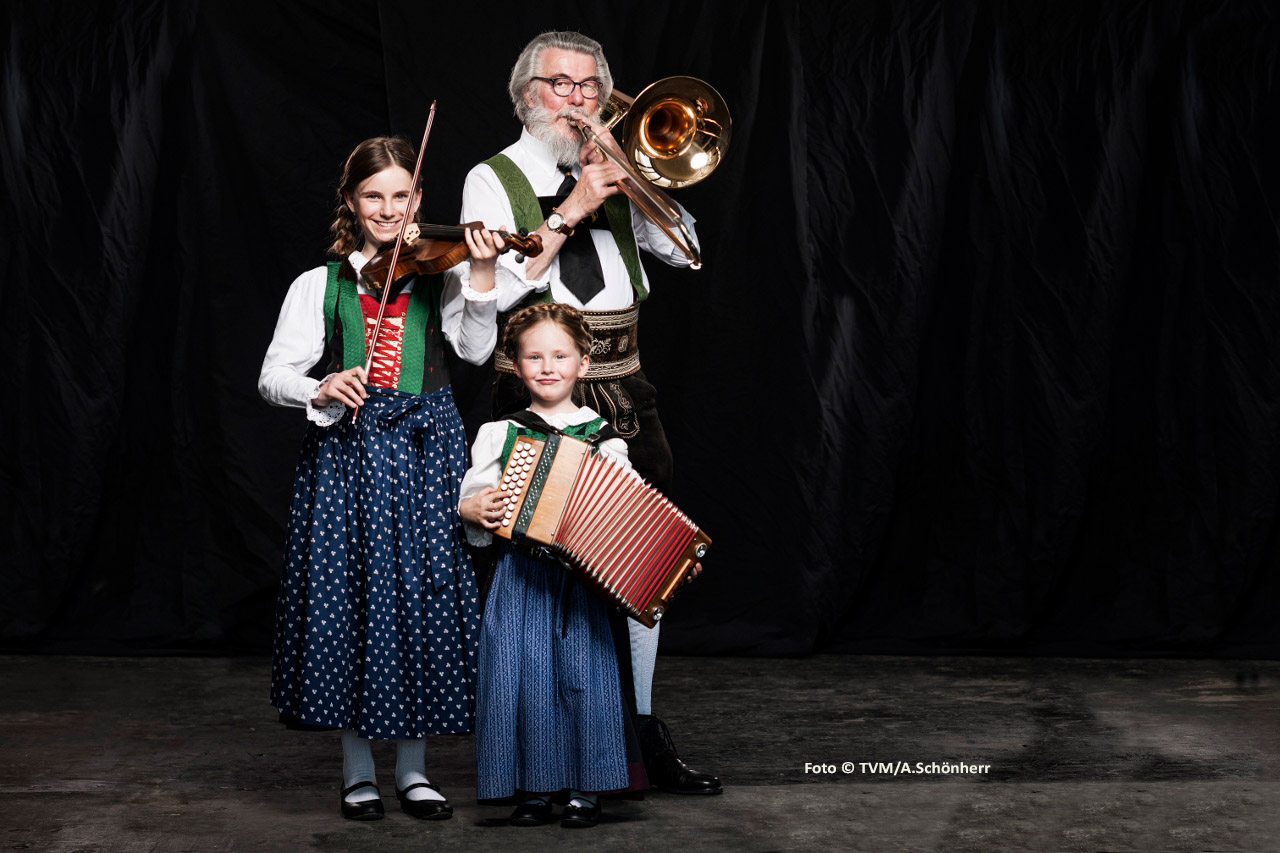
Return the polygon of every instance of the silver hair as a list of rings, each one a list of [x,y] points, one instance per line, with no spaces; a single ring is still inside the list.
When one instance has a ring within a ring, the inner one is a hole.
[[[513,67],[509,81],[509,93],[517,116],[527,127],[530,115],[528,105],[525,100],[525,93],[534,76],[541,76],[539,66],[541,53],[547,48],[556,48],[589,55],[596,61],[596,78],[602,83],[597,103],[604,104],[612,92],[613,80],[600,43],[580,33],[572,31],[548,31],[537,36],[525,46]]]

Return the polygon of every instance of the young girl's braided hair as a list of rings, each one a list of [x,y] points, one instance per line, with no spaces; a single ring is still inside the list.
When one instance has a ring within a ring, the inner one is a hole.
[[[582,313],[571,306],[559,303],[547,302],[534,304],[518,311],[509,318],[506,324],[502,344],[504,354],[514,362],[518,360],[520,339],[528,331],[542,322],[553,322],[568,334],[581,355],[590,355],[593,337]]]

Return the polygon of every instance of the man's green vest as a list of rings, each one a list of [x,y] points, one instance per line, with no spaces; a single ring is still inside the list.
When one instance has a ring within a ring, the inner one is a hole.
[[[485,161],[494,171],[505,190],[513,210],[516,228],[525,228],[531,233],[543,223],[543,215],[536,194],[525,175],[511,159],[500,153]],[[632,227],[629,201],[622,194],[607,198],[602,208],[630,279],[637,301],[642,301],[649,295],[643,279],[635,236]],[[524,304],[552,301],[550,287],[541,292],[531,294]]]

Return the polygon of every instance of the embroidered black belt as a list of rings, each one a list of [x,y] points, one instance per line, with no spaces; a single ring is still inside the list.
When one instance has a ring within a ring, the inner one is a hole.
[[[617,379],[632,375],[640,370],[638,343],[638,324],[639,304],[624,309],[609,311],[581,311],[593,336],[586,381]],[[513,362],[499,348],[495,352],[495,369],[502,373],[515,374]],[[505,326],[505,317],[500,325]]]

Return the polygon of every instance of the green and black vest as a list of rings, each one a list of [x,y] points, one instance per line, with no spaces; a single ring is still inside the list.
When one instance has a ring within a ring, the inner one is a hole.
[[[507,435],[501,455],[499,465],[499,470],[505,470],[508,461],[516,440],[520,436],[527,436],[544,441],[549,437],[546,433],[513,423],[508,423]],[[561,430],[562,434],[583,439],[601,430],[607,423],[601,416],[580,425],[567,426]],[[592,453],[598,452],[598,447],[592,446]]]
[[[512,206],[516,228],[525,228],[531,233],[540,226],[544,219],[537,195],[526,177],[516,164],[506,155],[500,153],[483,162],[493,169],[503,187]],[[626,196],[616,195],[608,198],[601,208],[628,273],[636,301],[643,301],[649,295],[645,285],[631,219],[630,204]],[[553,301],[549,288],[543,291],[531,293],[518,307],[539,302]]]
[[[440,304],[444,278],[440,275],[418,276],[413,286],[405,319],[400,371],[396,389],[413,394],[431,393],[449,384],[449,374],[444,358],[445,341],[441,328]],[[360,303],[357,285],[347,262],[329,262],[324,303],[324,310],[327,358],[322,360],[332,372],[364,364],[367,360],[365,341],[365,319]]]

